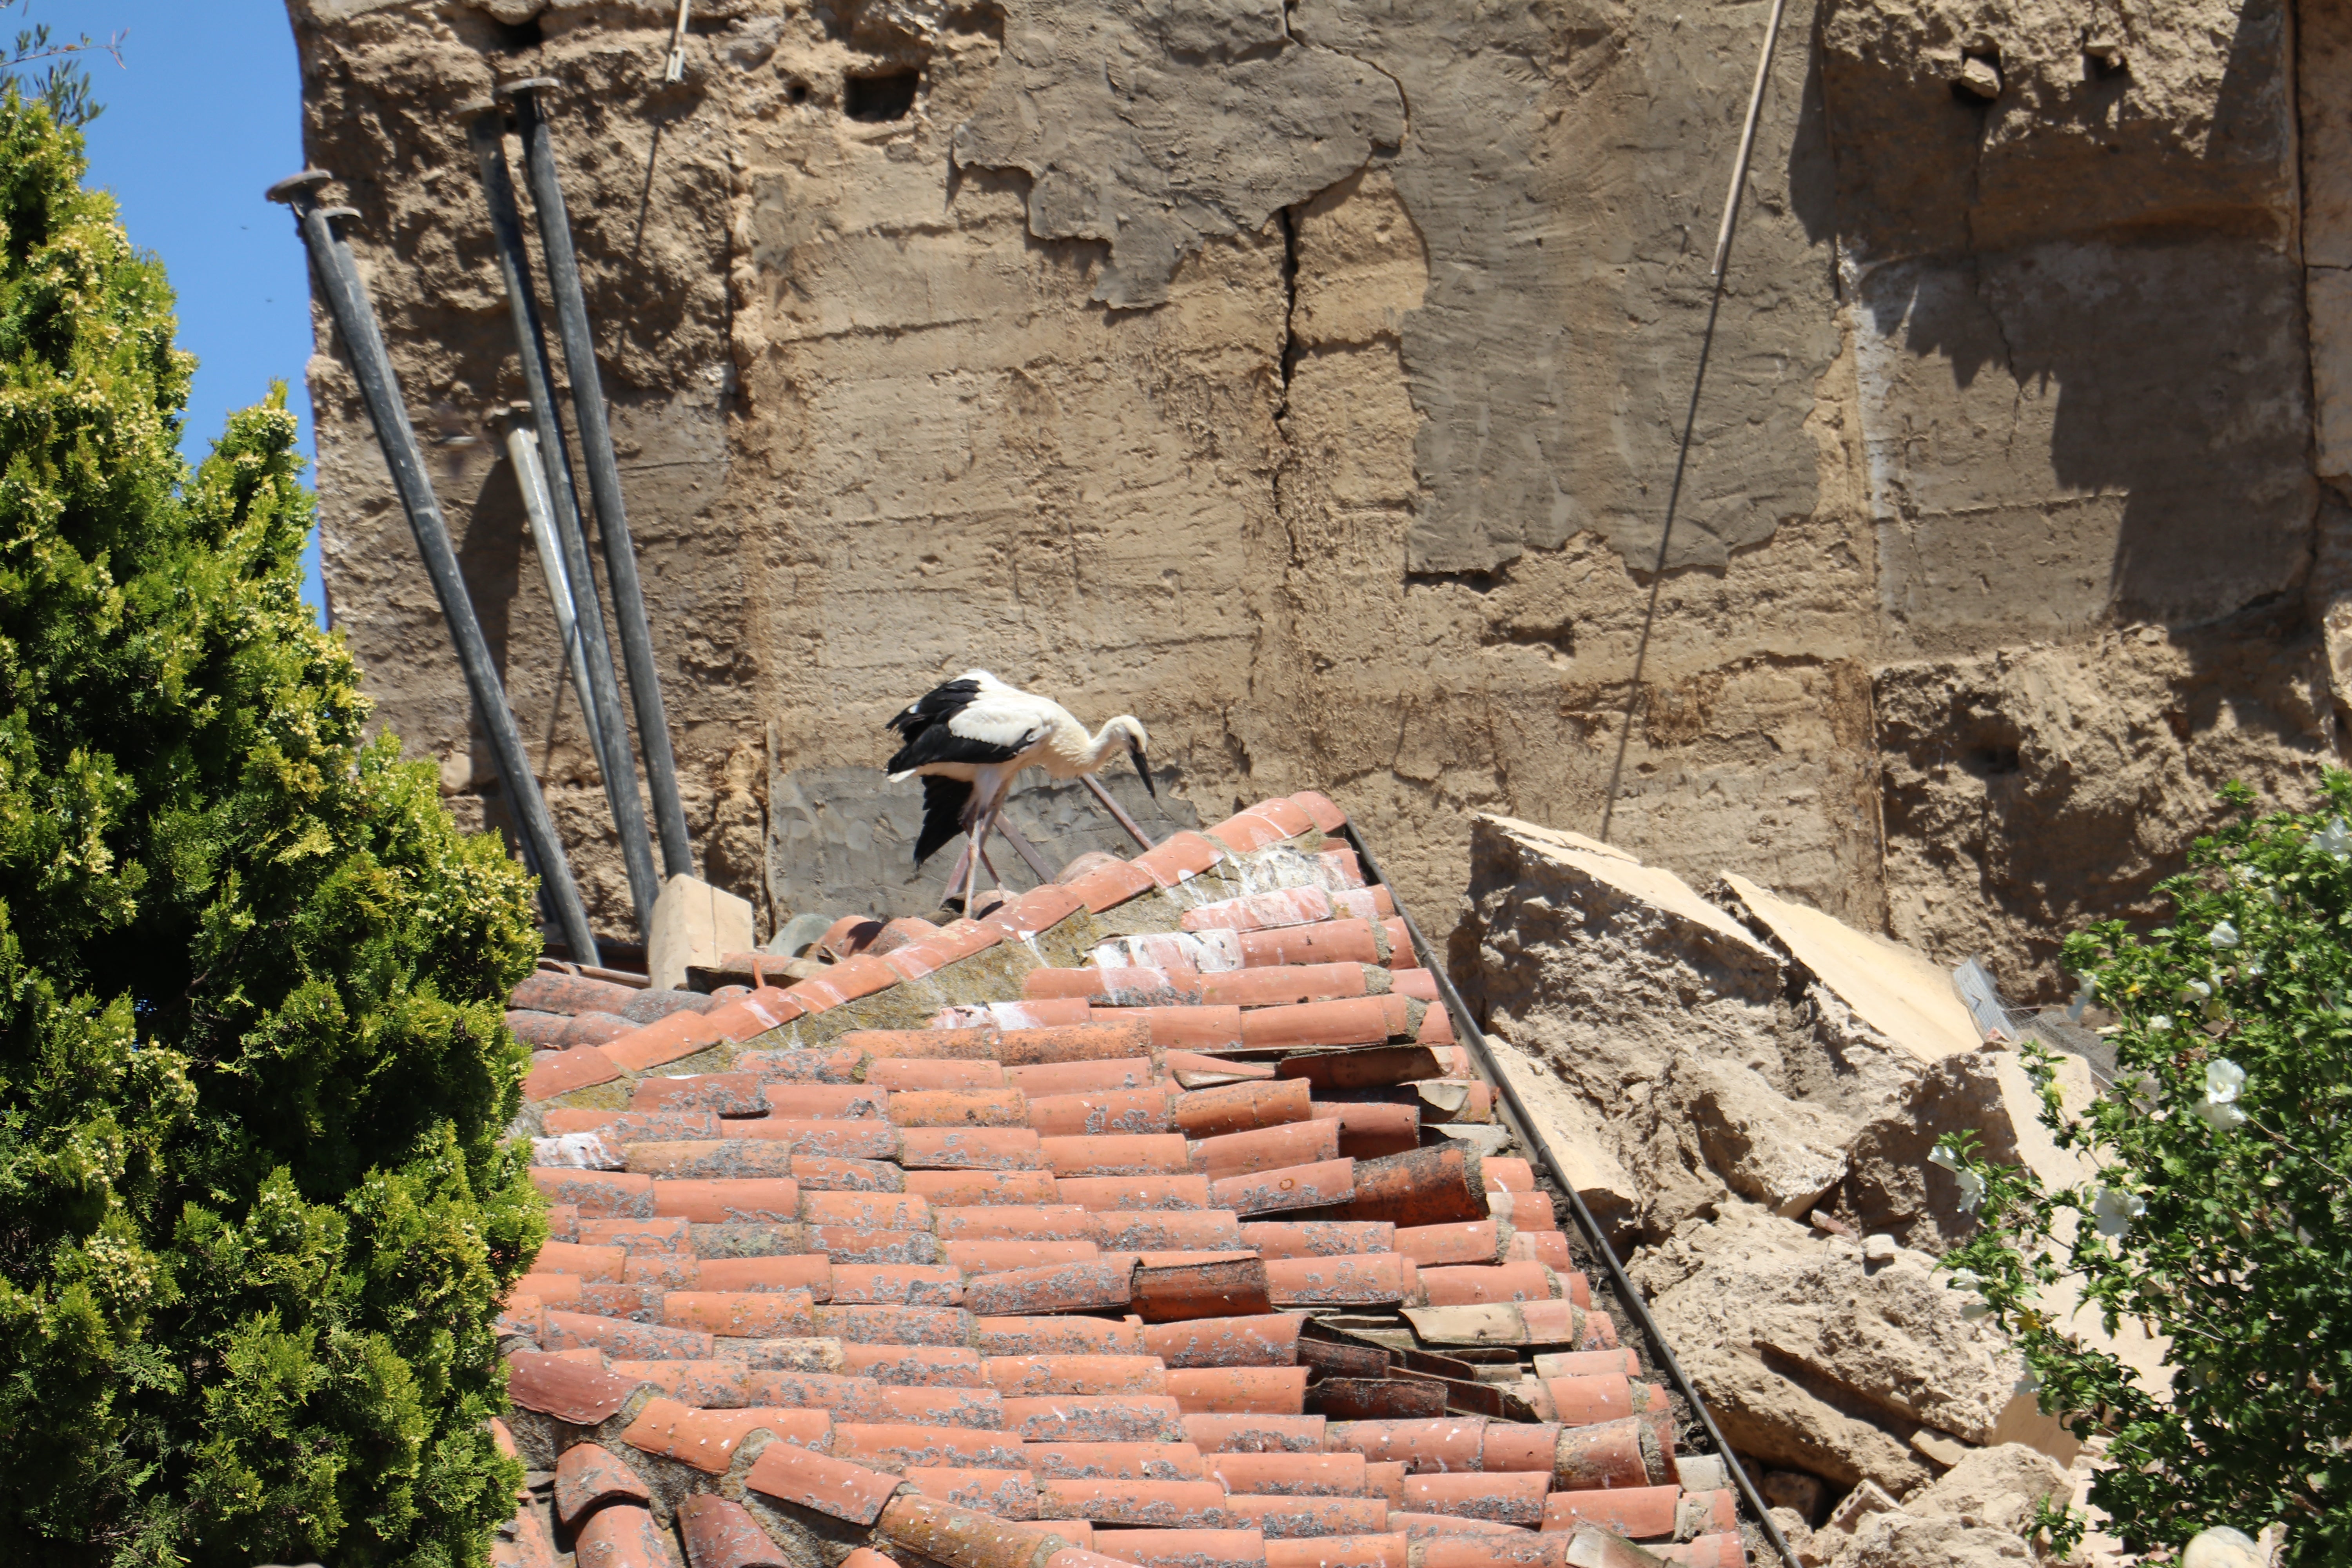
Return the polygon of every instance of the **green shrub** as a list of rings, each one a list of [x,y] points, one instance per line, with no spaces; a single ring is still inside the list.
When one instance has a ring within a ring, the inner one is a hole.
[[[132,250],[105,195],[83,190],[79,136],[11,89],[0,100],[0,1563],[236,1564],[317,1557],[341,1567],[479,1562],[520,1477],[485,1430],[503,1394],[489,1312],[543,1237],[543,1213],[501,1131],[517,1108],[522,1054],[501,1025],[499,1000],[537,952],[527,884],[493,839],[460,835],[438,801],[433,771],[361,734],[366,708],[350,657],[299,601],[299,557],[310,515],[283,393],[239,415],[194,475],[175,453],[192,360],[174,349],[171,296],[159,263]]]
[[[2188,870],[2162,885],[2178,913],[2171,926],[2137,937],[2111,921],[2069,939],[2064,963],[2114,1016],[2118,1079],[2075,1119],[2063,1113],[2042,1057],[2043,1123],[2096,1170],[2081,1188],[2046,1192],[2029,1172],[1987,1164],[1964,1147],[1937,1154],[1981,1187],[1982,1230],[1945,1259],[2018,1337],[2046,1411],[2063,1415],[2077,1436],[2105,1437],[2107,1464],[2090,1494],[2133,1548],[2178,1547],[2205,1525],[2230,1524],[2252,1535],[2273,1521],[2288,1526],[2287,1562],[2310,1564],[2352,1561],[2352,774],[2330,770],[2318,812],[2256,815],[2242,786],[2223,792],[2237,820],[2190,849]],[[2070,1277],[2112,1332],[2127,1320],[2169,1339],[2170,1393],[2147,1387],[2112,1354],[2086,1346],[2052,1305],[2052,1288]]]

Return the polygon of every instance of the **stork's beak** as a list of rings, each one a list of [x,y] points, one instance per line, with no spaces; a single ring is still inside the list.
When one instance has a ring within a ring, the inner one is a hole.
[[[1142,748],[1131,743],[1129,749],[1131,759],[1139,776],[1150,797],[1156,801],[1156,790],[1150,773]]]

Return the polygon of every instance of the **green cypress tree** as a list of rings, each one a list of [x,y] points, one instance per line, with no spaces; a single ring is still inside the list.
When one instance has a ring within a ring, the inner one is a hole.
[[[501,1024],[501,998],[531,965],[539,944],[526,881],[491,837],[461,835],[438,800],[434,771],[362,734],[367,709],[351,658],[299,601],[299,555],[310,517],[283,390],[238,416],[194,474],[176,453],[193,360],[173,347],[173,300],[159,262],[132,249],[105,194],[84,190],[80,136],[11,88],[0,99],[0,1562],[14,1563],[478,1563],[520,1479],[485,1428],[503,1397],[490,1316],[544,1236],[543,1211],[503,1130],[517,1108],[523,1054]]]

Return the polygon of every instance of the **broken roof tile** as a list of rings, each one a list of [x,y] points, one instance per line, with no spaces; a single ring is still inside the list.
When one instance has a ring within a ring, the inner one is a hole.
[[[709,1493],[695,1493],[678,1500],[675,1515],[689,1568],[790,1568],[791,1559],[778,1547],[740,1503]]]
[[[575,1544],[576,1561],[580,1568],[668,1568],[670,1560],[664,1532],[646,1508],[621,1503],[600,1510],[588,1520]]]
[[[900,1485],[898,1477],[850,1461],[783,1444],[771,1444],[760,1452],[744,1481],[752,1490],[859,1525],[872,1524]]]

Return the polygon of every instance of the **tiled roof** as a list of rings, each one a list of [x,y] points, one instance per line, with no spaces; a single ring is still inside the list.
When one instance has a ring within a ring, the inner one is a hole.
[[[517,990],[513,1020],[540,1049],[525,1085],[536,1182],[551,1204],[552,1237],[501,1318],[513,1413],[500,1430],[533,1472],[496,1558],[509,1568],[1582,1568],[1597,1525],[1679,1563],[1746,1564],[1731,1493],[1680,1486],[1672,1408],[1591,1288],[1527,1160],[1480,1152],[1496,1098],[1462,1047],[1384,887],[1368,887],[1337,807],[1316,794],[1281,799],[1014,899],[980,920],[844,924],[869,940],[808,980],[699,996],[647,993],[548,968]],[[765,955],[735,955],[721,970],[761,975]]]

